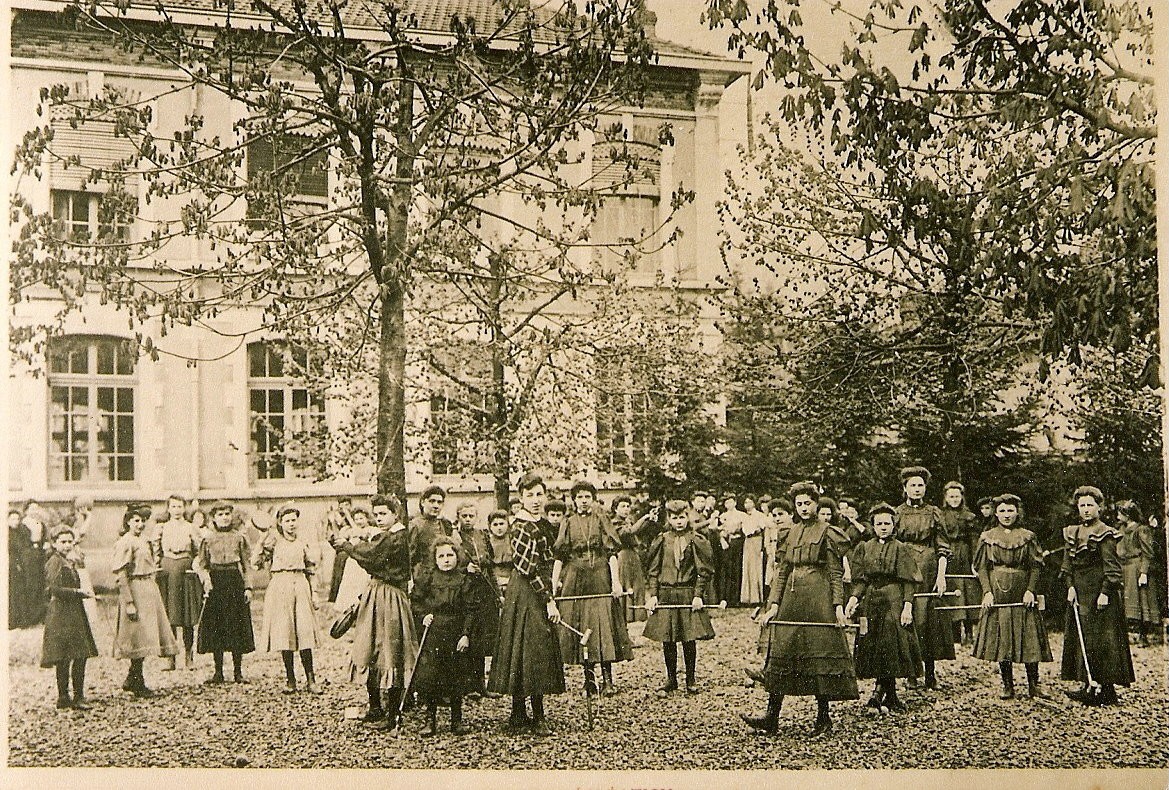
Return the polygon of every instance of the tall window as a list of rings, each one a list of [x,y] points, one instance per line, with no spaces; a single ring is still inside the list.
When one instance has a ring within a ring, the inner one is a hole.
[[[657,229],[660,192],[661,149],[657,141],[650,142],[651,130],[635,127],[632,140],[598,142],[593,146],[591,187],[600,190],[603,197],[591,227],[590,240],[594,245],[593,259],[603,271],[628,270],[653,274],[657,269],[657,258],[653,253],[655,243],[652,237]]]
[[[444,348],[432,351],[429,432],[432,474],[449,475],[489,474],[492,470],[495,448],[491,419],[493,400],[487,389],[490,383],[490,360],[488,348],[480,343],[450,343]]]
[[[323,396],[309,388],[305,381],[308,375],[319,376],[321,372],[320,357],[287,343],[257,342],[248,345],[251,468],[254,480],[274,480],[309,477],[324,464],[325,409]]]
[[[93,192],[53,189],[52,194],[52,215],[57,238],[75,243],[102,242],[126,242],[130,240],[131,216],[126,210],[121,210],[104,196]]]
[[[611,352],[596,356],[596,430],[597,464],[600,471],[609,473],[633,471],[649,457],[651,446],[651,419],[654,412],[653,395],[628,362],[625,354]]]
[[[255,224],[274,221],[284,208],[324,206],[327,202],[329,191],[329,172],[326,151],[315,149],[317,139],[302,135],[287,134],[274,137],[263,137],[252,140],[247,145],[247,162],[248,182],[255,187],[248,204],[248,218]]]
[[[115,338],[74,336],[51,341],[48,353],[48,381],[50,392],[49,421],[49,479],[51,483],[88,483],[133,481],[135,477],[135,349],[133,343]]]

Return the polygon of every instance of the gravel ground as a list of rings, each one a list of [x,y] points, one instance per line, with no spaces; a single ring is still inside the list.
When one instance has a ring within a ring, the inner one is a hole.
[[[508,711],[507,699],[467,703],[465,717],[473,732],[463,737],[421,738],[422,716],[414,711],[397,739],[345,718],[346,707],[364,709],[364,688],[346,680],[346,643],[325,638],[315,657],[324,694],[281,695],[283,669],[277,654],[253,654],[245,658],[246,685],[202,686],[210,671],[210,656],[196,656],[196,668],[163,673],[161,658],[147,661],[146,680],[160,695],[140,701],[120,690],[128,662],[101,658],[89,662],[86,690],[94,709],[86,713],[56,710],[53,671],[39,668],[41,629],[9,631],[9,766],[71,767],[460,768],[510,769],[1017,768],[1163,768],[1169,765],[1169,715],[1166,649],[1132,647],[1138,679],[1115,708],[1085,708],[1063,699],[1057,663],[1042,665],[1043,680],[1053,697],[1050,704],[998,700],[997,666],[965,656],[939,665],[940,692],[905,691],[908,714],[882,716],[865,710],[860,702],[834,703],[835,732],[814,741],[806,737],[816,708],[811,697],[785,702],[780,734],[774,738],[749,734],[737,714],[762,710],[766,695],[744,685],[743,668],[759,663],[753,648],[757,631],[745,609],[714,614],[717,638],[699,645],[699,695],[676,693],[660,700],[653,691],[664,679],[659,646],[640,637],[640,623],[631,626],[637,648],[634,661],[614,668],[620,695],[595,701],[595,729],[587,732],[579,668],[569,668],[569,693],[547,699],[552,738],[505,735],[498,730]],[[109,650],[109,629],[97,634],[99,648]],[[1062,652],[1061,635],[1051,635],[1055,656]],[[872,687],[862,682],[862,701]]]

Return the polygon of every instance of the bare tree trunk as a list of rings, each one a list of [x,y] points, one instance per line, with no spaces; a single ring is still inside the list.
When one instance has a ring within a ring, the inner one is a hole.
[[[379,494],[395,494],[406,503],[404,426],[405,420],[405,389],[406,339],[403,291],[395,284],[384,284],[381,302],[378,385],[378,410],[376,431],[378,460],[377,475],[377,490]]]
[[[497,254],[490,256],[490,277],[487,303],[490,307],[491,353],[492,377],[490,390],[494,399],[491,405],[492,423],[492,434],[495,439],[493,471],[495,500],[500,509],[507,509],[510,496],[511,442],[514,433],[510,430],[505,376],[506,350],[502,344],[507,341],[503,334],[501,307],[504,297],[502,279],[504,275],[502,263]]]

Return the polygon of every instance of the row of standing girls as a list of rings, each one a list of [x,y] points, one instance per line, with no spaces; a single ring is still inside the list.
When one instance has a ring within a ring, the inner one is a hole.
[[[953,554],[941,525],[941,510],[923,502],[930,472],[922,467],[907,467],[901,472],[906,500],[896,508],[882,503],[870,510],[870,531],[858,522],[845,530],[833,524],[837,507],[813,482],[798,483],[788,491],[795,514],[781,542],[775,578],[763,620],[768,654],[762,672],[748,672],[768,690],[767,712],[742,718],[756,732],[776,733],[785,696],[815,696],[818,706],[812,736],[831,732],[830,701],[858,699],[857,678],[874,678],[877,685],[867,706],[898,711],[906,709],[897,696],[896,678],[915,679],[925,672],[927,688],[938,688],[933,662],[955,657],[948,611],[976,609],[973,656],[999,665],[1003,700],[1015,697],[1013,664],[1025,664],[1029,698],[1047,697],[1039,683],[1038,663],[1053,660],[1039,603],[1038,578],[1045,557],[1033,532],[1020,526],[1021,500],[1010,493],[991,500],[995,523],[980,534],[970,562],[982,594],[978,604],[948,604],[947,569]],[[1061,571],[1069,586],[1061,678],[1082,684],[1067,696],[1089,705],[1116,704],[1116,685],[1128,686],[1134,679],[1122,608],[1124,576],[1117,549],[1123,535],[1098,520],[1104,495],[1097,488],[1085,485],[1074,492],[1079,521],[1064,528]],[[843,633],[858,612],[863,619],[852,651]],[[845,565],[851,565],[853,585],[846,602],[844,580]]]

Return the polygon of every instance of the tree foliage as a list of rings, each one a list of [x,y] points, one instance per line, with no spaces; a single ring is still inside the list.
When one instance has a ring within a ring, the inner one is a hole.
[[[1080,345],[1110,346],[1125,351],[1132,339],[1151,340],[1157,329],[1154,144],[1157,132],[1153,88],[1153,21],[1151,5],[1127,0],[1013,0],[1007,3],[955,0],[929,5],[887,0],[830,3],[813,0],[773,0],[755,8],[745,0],[710,0],[705,16],[711,25],[725,25],[740,56],[753,49],[765,55],[764,71],[786,91],[778,109],[785,122],[815,128],[841,163],[864,174],[882,197],[903,206],[899,220],[891,229],[865,213],[860,220],[863,238],[877,232],[915,234],[960,194],[968,204],[967,233],[973,243],[968,277],[985,293],[1001,299],[1004,315],[1042,321],[1041,350],[1078,359]],[[830,10],[851,25],[840,55],[817,52],[803,20]],[[929,170],[948,167],[955,149],[963,152],[969,183],[942,192],[931,185]]]
[[[376,386],[356,415],[374,423],[372,448],[361,435],[345,438],[349,448],[373,449],[378,490],[404,492],[408,307],[420,282],[436,277],[452,284],[464,267],[490,260],[495,252],[479,233],[485,224],[538,257],[559,262],[534,291],[536,300],[588,282],[592,274],[568,253],[588,242],[588,224],[602,197],[581,173],[578,141],[608,124],[610,112],[642,102],[653,56],[640,1],[566,2],[553,11],[519,0],[491,4],[486,16],[453,15],[431,33],[420,28],[426,3],[388,3],[371,12],[334,0],[285,3],[253,0],[195,7],[209,22],[191,26],[173,6],[145,10],[123,3],[81,2],[50,18],[63,30],[175,77],[148,87],[109,84],[99,95],[79,96],[58,85],[41,92],[47,124],[26,133],[16,155],[21,178],[40,176],[44,164],[83,172],[83,187],[102,194],[101,211],[143,230],[131,238],[62,236],[51,213],[18,193],[12,201],[12,220],[21,226],[14,244],[12,300],[49,289],[64,304],[57,327],[93,293],[128,312],[150,354],[171,326],[204,324],[232,306],[253,305],[256,323],[326,349],[327,374],[340,378],[373,355]],[[59,129],[105,122],[131,149],[121,161],[94,167],[53,150]],[[30,356],[52,327],[35,327],[14,335]],[[258,145],[268,150],[267,167],[251,167]]]

